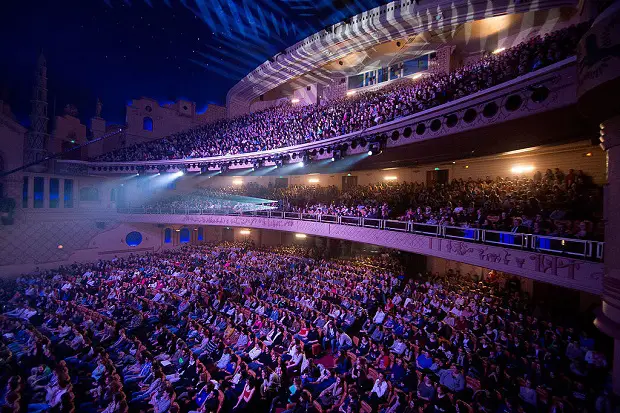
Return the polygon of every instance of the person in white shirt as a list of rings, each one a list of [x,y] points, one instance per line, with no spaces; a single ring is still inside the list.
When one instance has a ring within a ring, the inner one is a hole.
[[[388,384],[383,373],[379,373],[378,377],[375,381],[373,387],[368,396],[368,400],[369,404],[373,407],[373,411],[378,411],[378,405],[384,402],[387,395]]]
[[[373,323],[376,324],[382,324],[385,318],[385,313],[383,312],[381,308],[379,308],[376,313],[373,319]]]

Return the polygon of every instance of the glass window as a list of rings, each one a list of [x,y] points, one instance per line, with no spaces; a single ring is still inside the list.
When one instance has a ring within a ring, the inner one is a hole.
[[[59,179],[57,178],[51,178],[49,182],[49,207],[52,208],[58,208],[60,203],[59,196]]]
[[[132,231],[126,235],[126,244],[131,247],[133,247],[137,246],[141,244],[143,238],[141,233],[137,231]]]
[[[180,232],[180,243],[186,243],[190,242],[190,230],[187,228],[182,228]]]
[[[28,208],[28,191],[29,177],[23,177],[23,181],[22,200],[22,207],[24,208]]]
[[[64,200],[63,198],[65,208],[72,208],[73,206],[73,180],[71,179],[65,179],[64,182]]]
[[[386,68],[379,68],[378,71],[377,76],[378,74],[378,81],[379,83],[383,82],[388,81],[388,69]]]
[[[150,131],[154,130],[153,129],[153,122],[152,118],[148,117],[145,117],[143,120],[143,130]]]
[[[357,74],[359,75],[349,76],[348,79],[348,89],[354,89],[362,87],[364,82],[364,74]]]
[[[43,208],[44,204],[44,178],[42,177],[34,177],[34,208]]]
[[[406,76],[423,71],[428,70],[429,55],[425,55],[420,57],[403,62],[403,76]]]

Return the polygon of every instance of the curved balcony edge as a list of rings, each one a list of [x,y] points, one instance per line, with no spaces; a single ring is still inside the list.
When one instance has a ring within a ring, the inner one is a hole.
[[[109,162],[99,161],[59,160],[60,164],[91,168],[91,172],[95,172],[94,168],[103,167],[157,166],[162,165],[181,166],[187,164],[210,163],[214,164],[228,162],[252,160],[323,148],[352,141],[365,136],[398,133],[398,140],[388,140],[387,147],[393,147],[450,135],[499,123],[566,106],[576,103],[576,57],[573,56],[562,61],[495,86],[435,107],[363,130],[323,140],[270,150],[239,154],[210,157],[164,160]],[[532,88],[546,87],[545,99],[541,101],[532,100]],[[415,127],[420,124],[425,124],[423,133],[418,133]],[[486,112],[485,107],[490,104],[495,106],[493,112]],[[455,115],[456,124],[452,124],[449,119],[451,115]],[[518,96],[513,102],[509,102],[510,96]],[[475,113],[474,118],[470,120],[471,113]]]
[[[510,247],[502,244],[479,243],[484,240],[478,230],[474,233],[457,234],[445,229],[450,227],[436,227],[442,230],[433,234],[432,226],[409,229],[410,223],[400,223],[408,226],[397,229],[389,226],[400,221],[386,221],[375,219],[337,219],[336,221],[304,218],[300,216],[282,214],[277,217],[250,215],[204,215],[188,213],[184,214],[157,214],[135,213],[119,210],[118,221],[171,225],[207,225],[250,228],[294,232],[371,244],[465,263],[521,276],[544,282],[599,295],[602,293],[602,282],[604,269],[602,263],[569,256],[552,255],[543,250],[534,250]]]

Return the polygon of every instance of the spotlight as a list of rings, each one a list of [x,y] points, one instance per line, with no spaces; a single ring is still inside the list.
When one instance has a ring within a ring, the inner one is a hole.
[[[299,168],[300,167],[304,167],[304,163],[305,162],[301,161],[299,162],[298,163]]]
[[[335,160],[334,156],[333,158],[332,156],[331,161],[334,162]]]
[[[368,155],[370,156],[375,155],[381,153],[380,145],[378,144],[373,144],[369,146]]]

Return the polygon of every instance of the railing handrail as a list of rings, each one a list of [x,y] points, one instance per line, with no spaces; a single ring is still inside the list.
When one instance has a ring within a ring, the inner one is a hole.
[[[265,218],[304,220],[304,216],[313,216],[317,222],[322,222],[326,224],[351,225],[390,231],[402,231],[446,238],[456,238],[478,243],[499,245],[516,248],[524,248],[536,251],[543,251],[586,258],[603,260],[604,241],[600,241],[521,233],[515,233],[508,231],[490,230],[471,227],[449,226],[409,221],[353,216],[294,212],[271,210],[245,211],[240,212],[208,210],[208,214],[203,210],[199,210],[202,215],[258,216]],[[565,251],[537,246],[537,240],[544,239],[563,241],[567,244],[583,244],[584,252]],[[149,211],[144,207],[133,207],[117,208],[118,213],[142,213],[146,214],[159,213],[163,210],[175,215],[176,209],[165,210],[160,207]],[[499,240],[487,240],[486,234],[490,233],[520,237],[521,243],[510,243]],[[475,234],[473,238],[449,234],[445,231],[451,229],[462,231],[471,231]],[[406,228],[391,228],[389,224],[396,223]],[[189,211],[198,211],[188,208],[180,212],[189,215]],[[424,231],[425,227],[435,231]]]

